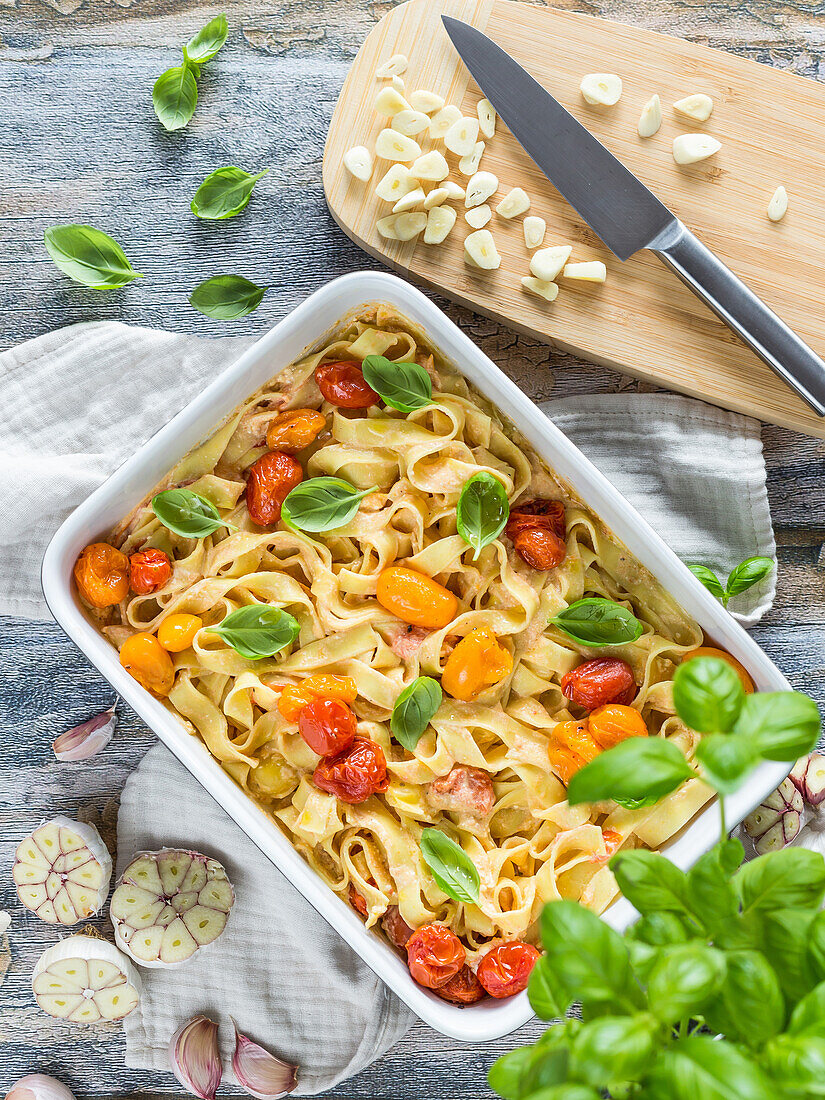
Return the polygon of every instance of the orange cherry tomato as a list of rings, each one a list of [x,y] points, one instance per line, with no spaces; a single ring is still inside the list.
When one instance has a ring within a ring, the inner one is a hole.
[[[513,665],[512,655],[497,639],[491,627],[483,625],[473,629],[454,647],[445,664],[441,680],[441,687],[454,698],[466,701],[472,700],[487,688],[499,683],[511,673]]]
[[[289,455],[276,451],[270,451],[259,458],[249,470],[246,492],[246,503],[251,521],[260,526],[267,526],[277,523],[280,518],[282,504],[288,493],[303,480],[303,471],[296,459]]]
[[[364,378],[360,365],[352,361],[338,361],[318,366],[315,371],[315,380],[324,398],[330,403],[338,407],[354,409],[366,408],[380,403],[380,397],[368,384]]]
[[[596,709],[589,715],[588,722],[589,733],[593,740],[602,750],[610,748],[622,741],[631,737],[648,737],[648,729],[640,713],[632,707],[615,703],[605,705]]]
[[[726,651],[715,647],[703,646],[691,652],[683,658],[683,662],[698,657],[714,657],[725,661],[737,671],[746,694],[754,693],[755,687],[753,681],[748,673],[738,660]]]
[[[191,646],[195,636],[203,624],[202,619],[196,615],[184,613],[171,614],[161,622],[157,632],[157,637],[160,644],[166,651],[175,653],[183,651]]]
[[[313,781],[318,788],[334,795],[341,801],[350,804],[360,804],[373,794],[385,792],[389,785],[385,756],[380,746],[368,739],[357,737],[352,744],[338,755],[324,758],[317,766],[313,775]]]
[[[428,576],[406,567],[393,565],[382,570],[377,580],[377,598],[382,607],[394,614],[405,622],[428,629],[439,629],[449,624],[456,616],[458,609],[458,600],[454,594]]]
[[[602,832],[605,849],[605,856],[594,853],[590,858],[590,862],[608,862],[623,844],[625,838],[619,831],[609,828],[602,827]]]
[[[172,564],[170,558],[164,551],[152,548],[132,553],[129,560],[130,586],[135,593],[141,595],[149,594],[163,587],[172,575]]]
[[[564,784],[568,785],[573,775],[584,766],[585,761],[566,747],[550,744],[548,748],[548,757],[552,769]]]
[[[550,530],[563,540],[566,534],[565,506],[561,501],[541,499],[535,499],[517,503],[511,511],[505,529],[505,534],[512,539],[520,531],[531,529],[541,529]]]
[[[432,923],[421,927],[415,931],[406,944],[409,970],[413,979],[421,985],[431,989],[440,989],[466,965],[466,953],[463,945],[456,935],[446,926]]]
[[[560,746],[569,750],[582,761],[582,765],[594,759],[601,751],[591,735],[587,721],[568,721],[559,723],[553,728],[552,735],[554,739]]]
[[[557,567],[564,559],[566,555],[566,543],[552,531],[541,528],[528,528],[515,533],[512,538],[514,548],[521,558],[533,569],[537,571],[544,571]]]
[[[107,543],[100,542],[88,545],[81,553],[75,563],[73,573],[78,590],[85,601],[95,608],[102,609],[116,604],[127,597],[129,586],[129,561],[123,553]]]
[[[348,890],[348,899],[350,904],[362,917],[366,918],[368,910],[367,903],[364,897],[356,891],[354,886],[350,884]]]
[[[541,955],[534,946],[518,941],[513,941],[494,946],[481,960],[477,969],[478,980],[487,992],[495,998],[506,998],[523,991],[527,986],[532,969]]]
[[[437,995],[443,999],[454,1004],[463,1005],[475,1003],[485,997],[485,991],[474,973],[466,963],[447,983],[436,990]]]
[[[122,645],[119,656],[120,663],[140,685],[156,696],[167,696],[173,687],[175,673],[172,659],[154,635],[142,631],[130,636]]]
[[[319,674],[307,677],[297,685],[287,685],[281,692],[277,706],[281,715],[289,721],[296,722],[301,711],[307,704],[319,698],[338,699],[346,703],[354,702],[357,697],[357,687],[352,677],[341,677],[329,674]]]
[[[608,703],[630,704],[638,691],[631,667],[623,660],[616,658],[596,658],[582,663],[565,675],[561,682],[562,693],[570,700],[586,710],[593,710]]]
[[[271,450],[293,455],[309,446],[326,426],[326,419],[322,413],[312,409],[293,409],[280,414],[271,421],[267,430],[266,443]]]
[[[334,755],[341,752],[353,743],[356,735],[357,720],[355,715],[346,704],[337,699],[316,699],[303,707],[298,718],[298,726],[299,732],[305,742],[317,755],[325,757]]]

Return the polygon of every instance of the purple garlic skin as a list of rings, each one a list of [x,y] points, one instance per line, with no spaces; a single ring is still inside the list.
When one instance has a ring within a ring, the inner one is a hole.
[[[825,756],[815,752],[800,759],[794,766],[789,778],[801,795],[805,802],[813,807],[817,807],[825,801]]]
[[[804,805],[802,795],[789,777],[753,811],[742,823],[746,832],[753,840],[756,853],[760,855],[781,849],[793,841],[801,830]]]
[[[232,1058],[232,1068],[238,1084],[250,1095],[258,1100],[276,1100],[291,1093],[297,1086],[297,1067],[278,1058],[269,1051],[240,1032],[233,1019],[235,1034],[235,1048]]]

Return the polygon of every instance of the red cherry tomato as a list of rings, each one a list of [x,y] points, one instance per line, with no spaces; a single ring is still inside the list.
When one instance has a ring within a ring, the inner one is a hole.
[[[130,585],[135,594],[144,595],[157,590],[165,585],[172,575],[172,567],[170,559],[166,553],[158,549],[150,548],[143,551],[139,551],[130,555],[129,564]]]
[[[359,804],[375,793],[383,793],[389,786],[385,756],[380,746],[368,739],[358,737],[349,747],[337,755],[323,759],[314,770],[313,779],[316,786],[349,804]]]
[[[506,998],[524,990],[527,986],[531,970],[540,956],[539,951],[531,945],[518,941],[512,941],[495,946],[483,957],[477,968],[477,976],[480,983],[491,996],[498,998]]]
[[[559,539],[564,540],[566,533],[565,505],[560,501],[536,499],[517,503],[510,512],[504,533],[512,539],[519,532],[530,529],[542,529],[551,531],[557,535]]]
[[[337,361],[318,366],[315,371],[315,380],[324,398],[333,405],[344,408],[357,409],[366,408],[379,403],[380,397],[368,384],[364,378],[361,368],[355,361]]]
[[[272,451],[263,455],[250,467],[246,490],[246,503],[251,521],[260,526],[267,526],[279,522],[282,504],[288,493],[303,480],[303,472],[299,462],[292,456],[276,451]]]
[[[382,926],[388,938],[395,948],[404,950],[414,930],[405,922],[397,905],[390,905],[382,918]]]
[[[320,756],[331,756],[341,752],[349,746],[355,738],[357,721],[354,713],[345,703],[338,699],[321,698],[307,704],[301,710],[298,717],[298,726],[299,732],[309,747]]]
[[[563,676],[561,683],[562,693],[573,702],[586,710],[591,711],[610,703],[629,705],[637,694],[637,687],[630,664],[618,658],[595,658],[579,665]]]
[[[429,924],[421,927],[413,933],[406,945],[408,964],[411,975],[417,983],[431,989],[438,989],[446,984],[466,965],[466,952],[460,940],[448,927],[438,924]]]
[[[470,967],[466,965],[444,985],[436,990],[438,996],[454,1004],[465,1005],[474,1003],[482,999],[485,995],[485,991]]]
[[[365,898],[355,890],[354,886],[350,883],[348,891],[348,899],[350,904],[362,917],[366,918],[367,914],[367,904]]]

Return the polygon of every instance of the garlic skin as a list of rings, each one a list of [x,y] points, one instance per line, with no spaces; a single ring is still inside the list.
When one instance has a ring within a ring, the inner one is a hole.
[[[805,802],[814,807],[820,806],[825,800],[825,756],[815,752],[797,761],[791,772],[789,778],[801,795]]]
[[[75,822],[61,815],[43,823],[21,842],[16,851],[12,874],[21,903],[46,923],[72,925],[97,913],[105,903],[112,874],[111,857],[97,829],[90,824]]]
[[[55,1078],[42,1074],[30,1074],[20,1079],[12,1085],[6,1096],[6,1100],[75,1100],[74,1095],[68,1087]]]
[[[800,833],[804,808],[803,798],[790,779],[785,779],[778,789],[768,796],[760,806],[744,819],[743,826],[746,833],[752,838],[756,852],[760,855],[780,849],[791,843]]]
[[[141,984],[136,970],[125,956],[111,943],[91,936],[76,934],[65,938],[44,952],[35,966],[32,977],[32,988],[39,1007],[51,1016],[77,1023],[95,1023],[121,1020],[135,1009],[140,998]]]
[[[57,760],[64,762],[85,760],[99,753],[109,744],[116,729],[117,719],[115,713],[117,701],[108,710],[61,734],[52,743],[52,749]]]
[[[218,1024],[202,1014],[184,1023],[175,1033],[169,1042],[169,1054],[172,1071],[180,1083],[200,1100],[213,1100],[222,1078],[222,1067],[218,1043]]]
[[[264,1048],[241,1033],[233,1019],[235,1031],[235,1049],[232,1059],[232,1068],[239,1085],[251,1095],[259,1100],[275,1100],[292,1092],[297,1086],[297,1067],[279,1059]]]

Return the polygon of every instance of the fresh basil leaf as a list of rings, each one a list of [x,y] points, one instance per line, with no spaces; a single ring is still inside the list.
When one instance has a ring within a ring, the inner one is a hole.
[[[509,517],[509,502],[504,488],[499,479],[483,470],[469,479],[464,486],[458,499],[456,515],[458,533],[475,551],[473,557],[474,561],[482,549],[497,538],[502,533]]]
[[[809,1035],[778,1035],[766,1045],[763,1056],[764,1067],[794,1096],[825,1096],[825,1038]]]
[[[763,579],[770,572],[774,565],[773,559],[766,557],[756,556],[745,560],[735,567],[728,576],[724,592],[725,603],[732,598],[749,589]]]
[[[223,527],[229,527],[226,521],[222,519],[217,509],[210,501],[186,488],[177,488],[158,493],[152,500],[152,508],[159,521],[171,531],[186,538],[202,538]]]
[[[188,41],[184,47],[184,56],[190,61],[200,64],[207,62],[214,58],[226,41],[228,33],[227,19],[225,14],[220,14],[211,20]]]
[[[695,936],[695,930],[688,928],[684,920],[676,912],[656,911],[643,916],[627,931],[627,936],[641,945],[653,948],[664,947],[687,942]]]
[[[488,1072],[487,1079],[491,1089],[506,1100],[521,1100],[527,1094],[521,1083],[523,1072],[528,1062],[534,1055],[535,1049],[534,1045],[526,1045],[514,1049],[500,1057],[493,1063]]]
[[[543,1098],[554,1093],[557,1088],[566,1086],[568,1079],[569,1053],[569,1044],[566,1026],[548,1030],[534,1045],[531,1056],[525,1060],[521,1072],[519,1084],[523,1097],[528,1097],[532,1100],[536,1097]]]
[[[798,1002],[792,1013],[787,1029],[788,1034],[795,1035],[814,1035],[825,1039],[825,980],[817,985],[805,996]]]
[[[688,872],[686,878],[686,897],[693,912],[700,915],[706,930],[712,935],[719,926],[726,923],[738,914],[738,896],[731,879],[744,859],[744,849],[739,839],[726,839],[719,842],[708,852],[701,856]]]
[[[597,647],[625,644],[635,641],[643,632],[643,624],[624,606],[613,601],[599,597],[588,597],[575,602],[549,621],[582,645]]]
[[[440,888],[451,898],[469,904],[479,904],[480,876],[475,864],[461,847],[439,829],[425,828],[421,834],[420,849],[424,860]]]
[[[536,1015],[543,1020],[563,1019],[573,1000],[562,989],[547,958],[543,955],[536,963],[531,972],[528,984],[528,998]]]
[[[778,976],[788,1006],[792,1007],[821,980],[812,957],[814,953],[819,921],[825,914],[815,914],[813,909],[798,908],[754,909],[741,922],[746,928],[750,927],[753,938],[758,941],[754,944],[764,955]]]
[[[256,174],[252,175],[237,167],[227,166],[216,170],[207,176],[196,192],[190,204],[191,211],[198,217],[205,220],[224,220],[240,213],[248,204],[254,187],[258,180],[268,173],[268,168]]]
[[[282,518],[298,530],[315,533],[337,530],[351,521],[358,512],[361,500],[375,491],[374,486],[364,490],[357,490],[348,482],[337,477],[321,476],[303,481],[289,492],[282,505]]]
[[[742,1100],[778,1100],[775,1085],[753,1061],[732,1043],[703,1036],[691,1036],[663,1050],[658,1057],[645,1084],[644,1100]]]
[[[650,1011],[664,1023],[674,1023],[685,1017],[695,1015],[721,986],[726,974],[725,954],[717,949],[697,942],[668,947],[649,975],[647,993]]]
[[[630,957],[632,971],[638,982],[642,987],[646,987],[649,975],[661,955],[661,949],[636,939],[628,932],[625,936],[625,941]]]
[[[198,95],[196,79],[192,69],[188,63],[168,69],[158,78],[153,87],[152,94],[153,106],[158,119],[166,130],[172,132],[184,128],[193,116],[197,103]]]
[[[46,228],[44,235],[44,243],[51,258],[58,268],[76,282],[91,288],[103,290],[120,288],[143,276],[135,271],[118,243],[107,234],[91,226],[75,224],[68,224]]]
[[[299,623],[291,614],[267,604],[252,604],[237,609],[228,614],[219,625],[209,628],[246,659],[256,660],[275,655],[296,640],[300,632]]]
[[[228,274],[211,277],[199,284],[190,295],[189,302],[196,310],[214,319],[237,319],[245,316],[257,309],[267,288],[259,287],[244,277]]]
[[[632,737],[601,753],[572,776],[567,791],[569,805],[574,805],[583,802],[596,802],[611,798],[618,799],[661,798],[695,775],[677,746],[661,737]]]
[[[719,658],[711,657],[695,657],[683,661],[676,670],[673,683],[673,699],[678,716],[693,730],[703,733],[727,732],[732,729],[742,707],[745,696],[741,681],[737,673],[729,663]]]
[[[763,955],[757,951],[727,951],[725,958],[727,966],[725,980],[714,996],[702,1007],[702,1014],[707,1024],[712,1030],[725,1035],[729,1039],[757,1049],[782,1029],[785,1016],[784,998],[777,975]]]
[[[817,744],[821,728],[821,719],[816,703],[808,696],[798,692],[789,691],[772,693],[762,692],[746,696],[733,732],[748,738],[758,753],[766,759],[790,763],[811,752]]]
[[[544,1087],[529,1094],[529,1100],[601,1100],[602,1093],[589,1086],[573,1082],[566,1082],[560,1084]]]
[[[371,388],[381,397],[385,404],[396,410],[407,413],[432,405],[432,381],[425,368],[414,362],[394,362],[381,355],[367,355],[363,361],[362,366],[363,377]]]
[[[760,758],[759,752],[748,737],[725,733],[705,734],[697,746],[695,756],[703,768],[703,777],[718,793],[723,795],[732,793],[739,788]]]
[[[614,798],[615,803],[624,808],[632,810],[649,807],[655,805],[659,800],[659,796],[649,796],[642,798]]]
[[[805,941],[807,961],[816,982],[825,980],[825,912],[819,912],[812,920],[806,930]]]
[[[715,573],[708,567],[702,564],[696,563],[686,563],[688,568],[697,578],[711,593],[715,598],[722,599],[724,596],[724,588],[721,582]]]
[[[814,908],[820,905],[825,895],[825,861],[820,853],[802,848],[794,847],[764,855],[744,865],[734,880],[743,908],[743,912],[784,908]]]
[[[571,1075],[593,1086],[602,1087],[607,1083],[638,1081],[643,1077],[652,1059],[654,1047],[654,1035],[657,1028],[655,1020],[648,1013],[638,1013],[631,1016],[604,1016],[584,1024],[572,1042],[570,1067]]]
[[[673,913],[689,918],[693,917],[686,902],[687,880],[686,875],[663,855],[643,849],[617,852],[611,860],[609,865],[625,898],[643,915],[662,913]]]
[[[443,696],[440,684],[431,677],[419,676],[402,691],[395,702],[390,721],[391,732],[398,742],[409,751],[413,751],[439,707]]]

